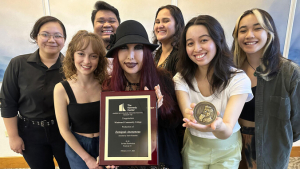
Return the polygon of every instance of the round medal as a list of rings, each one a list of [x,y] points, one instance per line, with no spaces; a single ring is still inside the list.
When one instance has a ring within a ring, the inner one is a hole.
[[[193,111],[194,117],[197,122],[204,125],[208,125],[212,123],[216,119],[217,115],[217,111],[215,107],[212,103],[204,101],[202,102],[197,103]]]

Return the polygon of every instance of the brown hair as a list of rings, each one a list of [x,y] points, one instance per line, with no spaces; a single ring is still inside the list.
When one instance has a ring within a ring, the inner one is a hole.
[[[108,62],[106,58],[105,59],[106,52],[103,41],[102,40],[97,34],[91,33],[88,32],[84,30],[79,30],[73,37],[70,43],[69,43],[65,58],[64,57],[63,64],[63,72],[65,76],[66,79],[77,79],[77,70],[74,63],[74,53],[79,50],[83,50],[85,49],[91,44],[93,52],[97,54],[99,57],[98,65],[94,72],[95,79],[98,79],[101,85],[106,78],[108,74],[107,71]]]

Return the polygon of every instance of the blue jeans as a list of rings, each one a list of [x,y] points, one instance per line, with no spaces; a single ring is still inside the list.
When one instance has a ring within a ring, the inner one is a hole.
[[[55,167],[53,157],[54,156],[59,165],[60,169],[70,169],[70,167],[64,151],[65,146],[65,142],[61,135],[60,135],[58,127],[56,123],[52,124],[48,126],[46,125],[42,127],[41,125],[32,124],[32,121],[29,120],[25,121],[18,119],[18,131],[20,136],[23,140],[25,146],[25,150],[23,152],[23,156],[31,169],[54,169]]]
[[[75,137],[79,143],[87,153],[88,153],[93,157],[96,159],[99,155],[99,137],[90,138],[82,136],[74,132],[72,132]],[[78,154],[66,143],[65,148],[65,152],[70,164],[71,168],[72,169],[88,169],[87,165],[86,164]]]

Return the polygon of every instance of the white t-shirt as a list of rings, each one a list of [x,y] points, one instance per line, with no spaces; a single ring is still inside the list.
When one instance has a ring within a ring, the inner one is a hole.
[[[175,90],[178,90],[187,92],[189,96],[191,103],[197,103],[202,101],[206,101],[212,103],[220,113],[220,116],[223,117],[227,104],[228,101],[231,96],[241,94],[248,93],[248,96],[246,102],[250,101],[253,97],[252,91],[251,88],[251,82],[247,75],[243,72],[239,73],[238,73],[231,75],[233,76],[225,90],[224,90],[216,97],[214,94],[210,96],[206,97],[201,94],[198,87],[197,82],[195,78],[193,78],[192,83],[193,86],[195,90],[190,89],[188,85],[180,73],[177,73],[173,78],[173,79],[175,83]],[[190,128],[190,131],[192,135],[199,137],[211,139],[217,139],[213,134],[212,132],[202,132],[195,129]],[[237,121],[233,129],[233,133],[237,132],[240,128],[240,126]],[[238,69],[234,69],[232,70],[236,70]],[[243,70],[238,70],[241,71]]]

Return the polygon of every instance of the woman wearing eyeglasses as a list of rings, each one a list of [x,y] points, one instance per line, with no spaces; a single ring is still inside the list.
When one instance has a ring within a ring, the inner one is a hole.
[[[63,79],[63,75],[60,71],[63,56],[60,52],[64,45],[66,38],[66,31],[62,22],[54,17],[46,16],[39,19],[35,24],[30,34],[31,40],[32,38],[39,47],[34,53],[17,56],[11,60],[5,72],[2,85],[0,97],[1,101],[1,112],[9,137],[10,148],[15,152],[23,155],[30,168],[35,169],[54,169],[55,167],[53,160],[53,155],[61,169],[69,169],[70,167],[65,154],[65,143],[59,132],[55,116],[53,100],[53,91],[55,84],[59,82]]]

